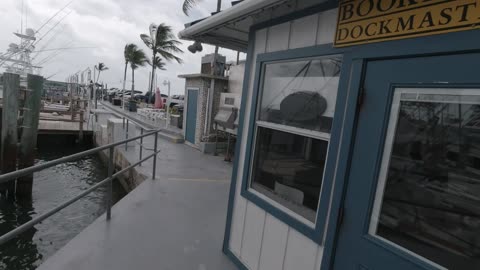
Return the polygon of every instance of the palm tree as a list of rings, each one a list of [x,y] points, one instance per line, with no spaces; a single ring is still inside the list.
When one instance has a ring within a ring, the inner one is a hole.
[[[94,95],[95,105],[95,109],[97,109],[97,100],[98,96],[97,93],[98,91],[97,86],[100,76],[101,72],[109,69],[104,63],[101,62],[94,66],[94,80],[95,82],[93,86]],[[95,70],[98,70],[98,74],[96,80],[95,79]]]
[[[132,84],[131,95],[132,99],[134,97],[135,83],[135,70],[141,66],[145,66],[149,62],[147,57],[145,53],[142,49],[140,49],[135,45],[131,46],[130,50],[128,52],[126,62],[127,60],[130,65],[130,67],[132,71]]]
[[[133,53],[131,52],[137,49],[137,45],[130,43],[131,44],[126,44],[124,48],[124,58],[125,62],[124,75],[123,88],[122,90],[126,89],[125,88],[127,73],[128,66],[129,62],[130,55]]]
[[[155,68],[161,70],[166,70],[164,66],[165,66],[165,62],[163,62],[162,58],[158,56],[157,55],[153,61],[153,65],[155,65]],[[152,65],[152,63],[148,63],[151,65]]]
[[[184,0],[184,2],[182,6],[182,11],[183,9],[184,14],[188,16],[189,15],[189,11],[201,0]]]
[[[202,0],[184,0],[182,7],[184,14],[188,16],[189,14],[189,12],[193,7],[194,6],[199,2]],[[222,0],[217,0],[217,12],[219,12],[221,10]]]
[[[95,69],[98,70],[98,75],[96,81],[97,84],[101,73],[101,72],[109,69],[104,63],[100,62],[99,64],[95,66]]]
[[[152,63],[155,63],[158,54],[162,58],[167,61],[175,61],[178,63],[182,63],[182,59],[174,55],[177,53],[184,53],[178,46],[182,44],[181,42],[177,40],[175,36],[171,27],[163,23],[158,26],[152,23],[149,28],[151,34],[141,34],[140,36],[148,48],[152,49]],[[155,73],[156,65],[152,65],[152,74],[150,92],[150,100],[153,94],[153,84]]]
[[[127,73],[128,65],[134,51],[138,50],[138,49],[137,45],[130,43],[131,44],[126,44],[124,50],[124,57],[125,63],[124,76],[122,92],[122,97],[125,93],[125,88]]]
[[[153,61],[154,62],[149,62],[148,64],[152,66],[155,66],[155,69],[164,70],[166,70],[165,65],[167,63],[163,62],[163,61],[161,57],[158,56],[157,55]],[[148,99],[147,101],[150,102],[154,101],[152,100],[154,96],[153,92],[152,92],[147,95]],[[155,76],[152,76],[152,78],[155,78]],[[152,84],[154,83],[152,80]],[[154,88],[152,85],[152,89]]]

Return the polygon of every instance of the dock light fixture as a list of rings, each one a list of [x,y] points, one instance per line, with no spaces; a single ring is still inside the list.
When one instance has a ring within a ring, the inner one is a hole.
[[[192,45],[188,46],[188,49],[191,53],[202,52],[203,48],[202,44],[198,41],[195,41]]]

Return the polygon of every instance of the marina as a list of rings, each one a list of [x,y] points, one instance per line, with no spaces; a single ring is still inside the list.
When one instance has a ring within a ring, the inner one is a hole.
[[[183,269],[206,270],[480,270],[480,82],[476,66],[480,62],[479,1],[297,0],[161,0],[157,3],[112,1],[75,1],[6,0],[0,12],[0,36],[0,126],[0,270]]]

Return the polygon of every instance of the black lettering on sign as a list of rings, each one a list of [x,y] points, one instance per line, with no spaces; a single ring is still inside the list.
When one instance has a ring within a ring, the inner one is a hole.
[[[348,38],[349,34],[349,33],[348,29],[344,28],[340,28],[339,30],[338,28],[337,35],[337,39],[338,41],[342,41]]]
[[[426,27],[430,27],[434,26],[433,19],[432,15],[430,11],[426,12],[424,17],[421,23],[418,28],[420,29]]]
[[[445,25],[449,24],[452,20],[452,16],[451,14],[453,10],[452,8],[446,8],[442,10],[441,10],[440,14],[442,18],[441,19],[440,18],[439,25]]]
[[[340,10],[342,15],[340,17],[340,21],[343,21],[348,20],[352,18],[354,14],[353,10],[354,6],[352,2],[341,7]]]
[[[358,4],[357,13],[360,17],[368,16],[366,15],[370,14],[373,11],[375,6],[373,0],[360,0],[362,1]]]
[[[363,34],[363,28],[359,25],[357,25],[353,28],[352,28],[350,36],[355,39],[359,37]]]
[[[381,35],[383,34],[387,34],[391,33],[390,29],[389,28],[389,24],[390,24],[392,20],[390,19],[386,21],[382,21],[380,24],[380,30],[379,34]]]
[[[414,24],[415,15],[412,15],[406,19],[404,17],[400,17],[398,21],[397,27],[395,32],[403,32],[413,30],[414,27],[413,22]]]
[[[457,6],[457,10],[460,9],[462,9],[462,13],[461,18],[459,22],[466,22],[467,20],[467,19],[469,8],[470,7],[472,6],[475,7],[477,6],[475,2],[474,3],[464,4],[466,5],[461,5]]]
[[[453,1],[441,0],[340,0],[339,9],[337,30],[335,44],[336,47],[358,44],[431,35],[450,32],[474,29],[480,29],[480,0],[457,0]]]
[[[375,22],[371,22],[373,23],[368,24],[365,29],[365,34],[369,37],[373,36],[377,34],[377,33],[376,29],[375,32],[371,32],[371,27],[374,26],[372,27],[377,27],[378,24]]]

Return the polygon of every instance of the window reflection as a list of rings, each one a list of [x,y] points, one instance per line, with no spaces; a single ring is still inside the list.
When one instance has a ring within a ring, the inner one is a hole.
[[[376,234],[432,261],[449,269],[463,270],[480,269],[480,95],[468,95],[468,91],[452,90],[442,91],[457,94],[432,94],[427,90],[410,91],[401,95],[400,101],[394,101],[399,107],[395,133],[386,178],[383,200],[378,218],[374,217],[371,222],[379,222],[376,228]]]
[[[297,60],[293,62],[284,62],[267,64],[265,68],[263,82],[263,88],[259,120],[311,130],[330,133],[335,106],[341,66],[342,60],[341,56],[326,56],[321,58],[306,60]]]
[[[256,190],[300,215],[312,222],[315,221],[323,175],[324,166],[326,161],[328,142],[270,129],[264,128],[258,128],[256,152],[252,178],[252,187]]]

